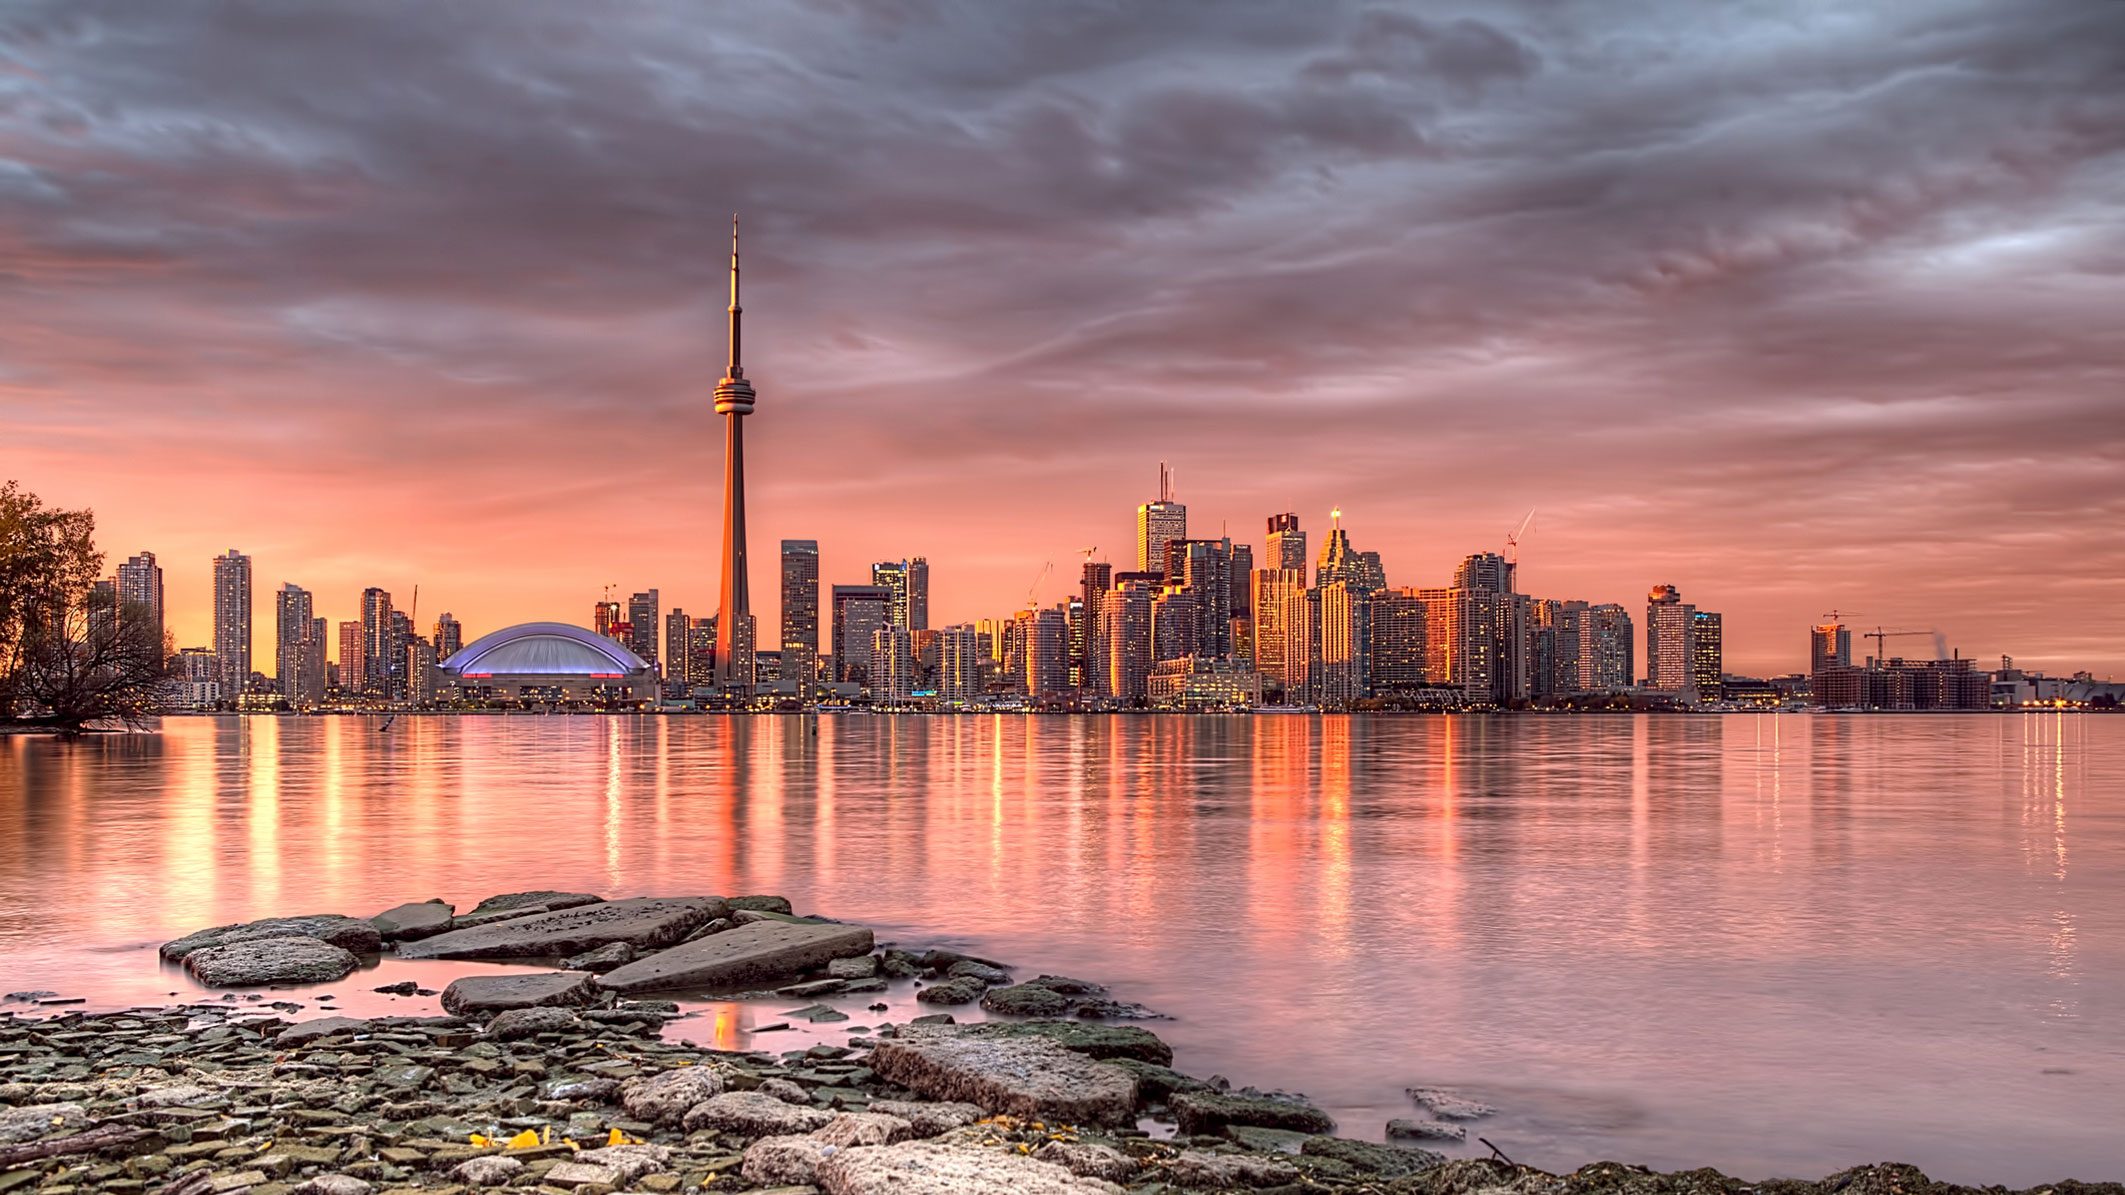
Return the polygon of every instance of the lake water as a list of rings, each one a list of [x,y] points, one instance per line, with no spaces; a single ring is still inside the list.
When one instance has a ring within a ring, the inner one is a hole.
[[[1596,1158],[1807,1177],[1878,1159],[1912,1161],[1941,1179],[2013,1183],[2125,1175],[2125,717],[2042,716],[1137,717],[404,717],[385,735],[371,718],[172,719],[160,733],[88,739],[0,738],[0,988],[52,988],[105,1005],[163,1001],[187,981],[156,963],[151,944],[204,925],[303,911],[373,912],[400,901],[553,886],[615,895],[772,892],[904,942],[958,942],[1021,967],[1093,978],[1176,1019],[1158,1025],[1190,1072],[1309,1093],[1359,1137],[1411,1112],[1406,1085],[1463,1086],[1504,1110],[1478,1130],[1518,1160],[1564,1169]],[[743,1042],[744,1018],[717,1031]]]

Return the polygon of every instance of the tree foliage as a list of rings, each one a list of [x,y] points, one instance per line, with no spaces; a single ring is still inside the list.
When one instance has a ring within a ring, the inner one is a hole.
[[[57,510],[11,481],[0,487],[0,720],[75,729],[106,720],[135,722],[160,709],[164,699],[163,652],[145,612],[123,610],[93,589],[104,559],[93,543],[94,519],[89,511]]]

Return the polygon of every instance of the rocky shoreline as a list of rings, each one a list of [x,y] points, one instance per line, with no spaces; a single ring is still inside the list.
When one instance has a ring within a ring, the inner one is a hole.
[[[205,929],[165,944],[160,954],[208,986],[238,989],[221,998],[116,1012],[82,1012],[54,993],[17,993],[0,1023],[0,1195],[102,1191],[151,1195],[369,1195],[386,1192],[772,1192],[777,1195],[1107,1195],[1229,1190],[1417,1195],[1765,1192],[1769,1195],[1944,1195],[1961,1190],[1899,1165],[1866,1166],[1819,1181],[1742,1182],[1707,1170],[1662,1174],[1609,1162],[1554,1176],[1504,1158],[1450,1160],[1422,1147],[1337,1138],[1332,1119],[1305,1100],[1184,1074],[1164,1040],[1135,1022],[1151,1015],[1085,980],[1043,975],[1017,983],[1003,964],[946,950],[881,949],[868,928],[795,914],[778,896],[605,899],[579,892],[498,895],[462,915],[440,901],[403,905],[369,919],[320,914]],[[833,1024],[850,1018],[821,999],[856,997],[881,1014],[912,990],[919,1016],[846,1028],[847,1042],[782,1051],[716,1049],[666,1036],[687,1013],[667,993],[780,1002],[787,1023]],[[336,981],[370,956],[547,962],[548,969],[465,975],[435,994],[404,980],[377,990],[442,998],[444,1016],[324,1016],[258,988]],[[1492,1110],[1456,1091],[1411,1089],[1421,1116],[1389,1123],[1390,1140],[1458,1139]],[[2120,1185],[2063,1182],[2031,1195],[2125,1195]],[[961,1025],[951,1012],[971,1005],[999,1018]]]

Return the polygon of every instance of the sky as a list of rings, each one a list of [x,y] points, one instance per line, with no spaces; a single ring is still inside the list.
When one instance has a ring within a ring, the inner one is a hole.
[[[271,591],[288,580],[317,591],[320,615],[350,619],[367,584],[459,617],[470,635],[540,617],[585,623],[607,584],[706,615],[717,606],[722,440],[709,397],[723,366],[729,214],[744,213],[748,372],[761,397],[746,426],[754,608],[772,636],[778,539],[819,539],[827,582],[863,582],[871,560],[928,556],[934,626],[1062,599],[1085,552],[1132,564],[1135,511],[1169,460],[1196,531],[1260,543],[1267,515],[1295,510],[1320,544],[1331,507],[1397,585],[1435,585],[1537,512],[1519,547],[1523,591],[1642,607],[1655,583],[1724,616],[1729,670],[1760,675],[1805,668],[1807,626],[1835,608],[1855,625],[1941,630],[1960,652],[2063,672],[2125,673],[2125,13],[2115,0],[1368,4],[1307,0],[824,0],[772,5],[334,0],[297,4],[16,0],[0,11],[0,471],[58,505],[93,508],[107,554],[158,553],[179,645],[208,641],[211,557],[234,546],[254,557],[259,666],[270,668]]]

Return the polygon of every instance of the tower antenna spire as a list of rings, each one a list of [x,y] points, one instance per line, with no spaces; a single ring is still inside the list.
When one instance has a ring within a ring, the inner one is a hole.
[[[730,274],[729,337],[729,360],[727,377],[740,378],[744,376],[741,361],[741,336],[742,310],[740,295],[739,215],[734,213],[732,219]]]

